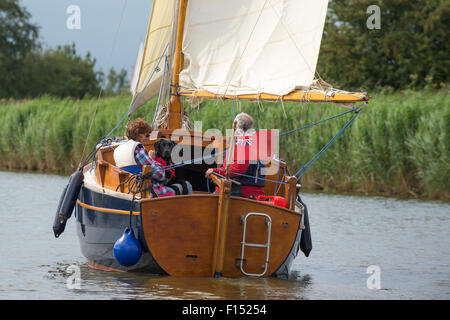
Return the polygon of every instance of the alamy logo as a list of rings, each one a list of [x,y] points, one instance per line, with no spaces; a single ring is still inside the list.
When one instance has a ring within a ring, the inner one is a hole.
[[[77,29],[81,29],[81,10],[79,6],[77,5],[71,5],[67,7],[66,13],[71,15],[67,18],[66,23],[66,25],[68,29],[73,30]]]
[[[71,265],[66,269],[66,273],[70,274],[66,281],[66,287],[69,289],[81,289],[81,272],[79,266],[75,265]]]
[[[368,278],[366,282],[366,285],[368,289],[373,290],[377,290],[381,289],[381,269],[379,266],[375,265],[371,265],[367,267],[366,272],[367,274],[371,274]]]
[[[380,7],[376,5],[371,5],[367,8],[366,13],[371,15],[367,18],[366,24],[367,28],[371,30],[376,29],[381,29],[381,14]]]

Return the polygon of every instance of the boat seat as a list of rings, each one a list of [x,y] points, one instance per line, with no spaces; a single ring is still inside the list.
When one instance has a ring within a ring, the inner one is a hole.
[[[109,162],[102,159],[100,159],[101,156],[99,151],[99,158],[97,162],[96,172],[95,176],[97,177],[97,183],[104,188],[124,193],[128,193],[129,192],[127,184],[123,183],[130,177],[130,173],[117,167]],[[152,172],[151,166],[143,166],[143,174],[150,173]],[[146,191],[140,196],[143,198],[150,198],[151,196],[150,192]],[[151,184],[151,180],[146,180],[146,189]]]
[[[119,185],[125,181],[130,175],[130,173],[119,168],[104,159],[100,159],[100,151],[99,153],[99,158],[97,161],[96,173],[97,181],[102,187],[113,190],[115,191]],[[119,191],[121,192],[125,192],[123,184],[122,184]]]
[[[115,166],[114,153],[114,149],[115,148],[107,146],[109,147],[104,147],[99,150],[97,154],[98,158],[98,160],[103,160],[114,166]]]

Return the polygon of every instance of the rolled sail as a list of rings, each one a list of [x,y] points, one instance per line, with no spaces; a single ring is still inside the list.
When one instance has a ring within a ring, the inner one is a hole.
[[[267,93],[280,96],[285,95],[300,87],[308,87],[313,83],[327,9],[328,0],[232,0],[222,1],[200,0],[188,0],[183,42],[184,68],[180,75],[180,89],[204,91],[222,95],[234,95]]]

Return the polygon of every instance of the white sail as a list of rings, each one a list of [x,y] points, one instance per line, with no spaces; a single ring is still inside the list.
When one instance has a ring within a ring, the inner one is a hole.
[[[137,85],[142,61],[144,50],[144,46],[142,40],[139,45],[139,47],[136,59],[130,78],[130,91],[132,92],[133,96],[136,94],[136,89]]]
[[[326,14],[328,0],[231,0],[223,1],[201,0],[189,0],[187,9],[183,43],[184,67],[180,75],[180,85],[183,89],[204,90],[217,94],[227,94],[231,95],[267,93],[277,95],[287,94],[299,87],[308,87],[313,83]]]
[[[170,45],[173,37],[174,22],[177,10],[176,6],[177,0],[154,0],[144,48],[144,51],[135,93],[132,102],[133,107],[132,112],[140,106],[158,94],[160,90],[163,75],[165,59],[163,55],[169,55],[172,49]]]

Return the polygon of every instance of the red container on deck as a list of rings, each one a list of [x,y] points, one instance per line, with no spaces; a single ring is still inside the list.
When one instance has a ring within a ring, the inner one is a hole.
[[[273,205],[274,205],[282,207],[287,208],[287,203],[286,199],[280,196],[258,196],[257,200],[260,201],[265,201]]]

